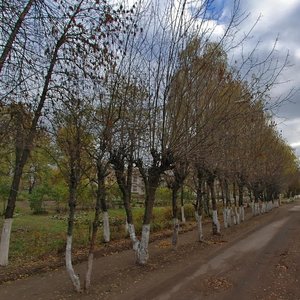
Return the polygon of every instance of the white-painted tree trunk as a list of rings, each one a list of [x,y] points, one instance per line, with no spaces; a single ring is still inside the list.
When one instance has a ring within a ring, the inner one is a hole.
[[[225,208],[223,208],[223,218],[224,228],[227,228],[228,227],[227,218],[227,209]]]
[[[266,213],[266,204],[264,201],[261,206],[261,212],[262,214]]]
[[[202,242],[204,240],[203,235],[202,219],[202,215],[199,216],[198,212],[195,212],[195,218],[197,222],[198,236],[200,242]]]
[[[129,231],[129,226],[127,221],[127,217],[126,219],[125,224],[125,233],[126,235]]]
[[[240,206],[239,208],[240,220],[242,222],[244,222],[245,218],[244,206]]]
[[[272,201],[267,202],[269,203],[269,210],[270,212],[273,208],[273,204]]]
[[[220,233],[220,223],[218,219],[218,215],[217,210],[213,210],[213,222],[215,225],[217,229],[217,232]]]
[[[138,248],[136,252],[137,263],[143,265],[145,265],[147,262],[149,257],[148,248],[150,233],[150,224],[147,224],[142,226],[142,235],[141,240],[138,246]]]
[[[3,266],[7,266],[8,264],[8,260],[9,250],[10,240],[11,230],[12,226],[13,218],[7,218],[9,219],[5,219],[3,224],[1,237],[0,248],[0,265]]]
[[[234,213],[236,220],[237,221],[233,224],[237,225],[240,224],[240,214],[237,207],[235,205],[234,209]]]
[[[106,211],[104,212],[103,213],[103,237],[105,242],[109,242],[110,240],[110,234],[109,219],[108,212]]]
[[[177,246],[178,238],[179,227],[179,223],[177,218],[173,218],[173,229],[172,244],[173,246]]]
[[[256,216],[260,213],[259,204],[260,203],[255,203],[254,206],[254,216]]]
[[[256,214],[256,210],[254,209],[256,209],[254,201],[252,201],[251,204],[251,211],[253,216],[257,215]]]
[[[66,263],[66,268],[73,285],[76,291],[79,292],[80,290],[80,281],[79,276],[75,274],[72,264],[72,236],[67,236],[67,241],[65,257]]]
[[[181,219],[184,224],[186,221],[184,209],[184,206],[181,206]]]
[[[236,225],[237,225],[237,217],[234,212],[232,219],[233,217],[233,224]]]
[[[275,200],[274,201],[274,207],[278,208],[279,206],[279,200],[277,199]]]
[[[132,240],[133,250],[136,251],[137,251],[139,245],[139,241],[136,236],[134,224],[128,224],[128,231],[130,236],[131,242]]]
[[[94,254],[92,253],[90,253],[88,257],[88,263],[86,275],[85,280],[85,285],[84,287],[86,290],[89,289],[91,281],[91,277],[93,266],[93,262]]]

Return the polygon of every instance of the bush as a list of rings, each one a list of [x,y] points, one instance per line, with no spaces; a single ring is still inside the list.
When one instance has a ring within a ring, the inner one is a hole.
[[[44,201],[47,194],[47,190],[45,186],[38,186],[33,190],[31,194],[29,194],[29,199],[30,207],[34,214],[42,214],[46,213],[46,210],[44,205]]]
[[[18,193],[17,200],[20,201],[25,201],[29,200],[29,196],[27,191],[22,191]]]
[[[194,220],[195,216],[195,210],[193,205],[191,204],[185,204],[184,207],[185,216],[186,220]],[[172,207],[169,206],[164,208],[163,215],[164,219],[169,221],[173,219]],[[180,221],[181,219],[181,212],[180,207],[178,207],[177,213],[177,217]]]
[[[188,204],[184,205],[185,216],[186,220],[195,220],[195,209],[193,205],[191,204]]]

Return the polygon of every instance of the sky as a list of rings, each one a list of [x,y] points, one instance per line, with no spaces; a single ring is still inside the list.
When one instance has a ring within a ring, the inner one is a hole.
[[[207,22],[214,28],[216,36],[223,36],[225,25],[230,19],[230,12],[232,11],[233,3],[239,2],[240,8],[240,12],[244,12],[248,17],[239,25],[240,29],[239,33],[241,36],[248,31],[259,18],[258,22],[251,33],[251,38],[243,45],[243,49],[253,49],[259,40],[260,41],[259,48],[257,52],[258,56],[264,57],[272,48],[277,37],[276,54],[283,63],[288,53],[288,62],[289,66],[283,70],[279,79],[281,83],[273,87],[270,92],[271,99],[269,107],[269,112],[273,114],[273,118],[277,124],[277,128],[286,142],[295,150],[296,154],[300,157],[300,16],[300,0],[208,0],[212,2],[208,9],[206,17]],[[189,5],[188,14],[193,15],[197,8],[202,4],[204,0],[190,0]],[[293,91],[286,101],[277,105],[279,99],[283,99],[291,91]],[[161,6],[168,0],[156,0]],[[182,3],[182,0],[172,0],[175,2]],[[133,3],[136,0],[126,0]]]
[[[233,5],[239,2],[239,9],[240,13],[247,17],[239,26],[239,33],[240,37],[247,33],[257,21],[257,23],[251,33],[251,37],[242,45],[244,51],[251,51],[259,40],[259,45],[256,55],[262,59],[271,51],[277,38],[275,51],[275,55],[283,64],[288,54],[288,66],[282,72],[276,85],[271,89],[270,94],[271,99],[267,105],[268,112],[272,114],[278,130],[284,139],[295,151],[296,155],[300,158],[300,31],[300,0],[210,0],[211,3],[208,8],[206,19],[214,29],[216,36],[223,36],[226,26],[230,18]],[[202,0],[191,1],[190,12],[193,15],[194,6],[201,6]],[[238,53],[239,47],[234,50]]]
[[[274,87],[271,91],[271,97],[276,100],[282,95],[287,95],[291,89],[295,89],[288,101],[285,101],[278,106],[272,107],[272,113],[277,124],[278,129],[288,144],[295,149],[297,155],[300,157],[300,31],[300,0],[240,0],[241,10],[250,14],[247,20],[241,24],[241,30],[246,32],[249,27],[260,17],[259,21],[252,33],[253,37],[247,42],[250,49],[259,39],[261,42],[261,53],[271,48],[275,39],[278,35],[278,42],[276,48],[278,56],[283,60],[289,52],[289,67],[284,70],[281,75],[280,81],[285,83]],[[224,15],[227,7],[233,0],[217,0],[217,8],[224,7]]]

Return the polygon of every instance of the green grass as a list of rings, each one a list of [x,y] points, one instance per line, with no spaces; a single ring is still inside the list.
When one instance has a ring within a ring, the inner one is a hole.
[[[10,261],[19,263],[35,260],[45,255],[57,255],[57,253],[63,253],[65,245],[67,225],[67,214],[34,215],[24,208],[18,210],[13,222],[10,249]],[[95,216],[93,211],[87,212],[77,212],[74,228],[73,241],[74,248],[87,247],[89,242],[89,226]],[[111,239],[125,238],[125,222],[126,218],[124,209],[114,209],[109,210]],[[151,231],[153,232],[172,227],[172,216],[170,207],[155,207],[153,211],[153,216],[151,226]],[[133,208],[133,213],[137,235],[141,232],[144,208]],[[193,218],[193,209],[188,206],[186,210],[187,218]],[[102,242],[102,229],[100,227],[98,237],[98,245]],[[0,219],[0,225],[2,228],[3,219]]]

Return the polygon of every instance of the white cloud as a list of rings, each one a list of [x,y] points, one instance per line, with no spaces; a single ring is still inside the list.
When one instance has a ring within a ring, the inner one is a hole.
[[[300,115],[299,118],[290,119],[276,118],[275,119],[278,125],[277,126],[278,130],[282,133],[282,135],[290,146],[295,149],[298,156],[300,156]]]
[[[295,148],[300,147],[300,141],[295,143],[290,144],[291,147]]]

